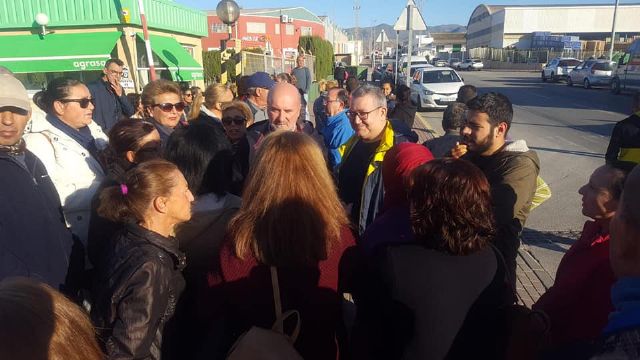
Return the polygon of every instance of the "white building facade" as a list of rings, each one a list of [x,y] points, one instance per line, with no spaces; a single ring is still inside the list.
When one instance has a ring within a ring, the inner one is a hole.
[[[499,48],[512,47],[525,49],[531,47],[531,33],[545,31],[555,34],[576,35],[585,40],[604,40],[610,37],[612,26],[614,6],[607,4],[585,5],[488,5],[480,4],[473,12],[467,25],[467,49],[483,47]],[[619,4],[616,23],[616,38],[640,35],[640,4]]]

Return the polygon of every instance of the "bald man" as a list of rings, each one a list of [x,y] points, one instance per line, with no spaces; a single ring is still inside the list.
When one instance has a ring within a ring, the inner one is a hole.
[[[299,91],[295,86],[284,82],[273,86],[269,92],[267,100],[267,120],[255,123],[247,129],[247,138],[251,148],[250,161],[253,162],[255,150],[260,146],[262,139],[272,132],[277,130],[294,131],[302,132],[313,137],[321,148],[326,158],[326,152],[323,139],[315,129],[313,125],[310,121],[298,121],[300,115],[302,103]]]

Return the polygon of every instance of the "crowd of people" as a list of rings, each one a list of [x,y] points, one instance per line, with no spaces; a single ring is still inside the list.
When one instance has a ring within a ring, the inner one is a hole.
[[[416,113],[408,87],[385,82],[379,88],[351,78],[320,82],[321,98],[308,104],[311,77],[302,57],[293,73],[274,76],[260,72],[238,78],[237,86],[182,87],[168,79],[151,81],[138,96],[127,96],[119,83],[123,64],[115,58],[107,62],[101,79],[89,85],[67,78],[56,78],[31,100],[21,82],[7,72],[0,74],[0,358],[13,359],[429,359],[638,358],[640,354],[640,168],[635,168],[640,140],[640,94],[634,94],[633,115],[616,126],[606,160],[579,190],[586,222],[581,236],[563,257],[553,286],[529,309],[516,303],[516,260],[522,232],[530,212],[543,200],[539,158],[524,140],[509,138],[514,106],[502,93],[479,93],[472,85],[461,87],[457,101],[444,111],[442,125],[445,135],[420,144],[413,129]]]

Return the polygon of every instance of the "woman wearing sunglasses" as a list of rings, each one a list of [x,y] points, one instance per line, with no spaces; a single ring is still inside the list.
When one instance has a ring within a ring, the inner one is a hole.
[[[101,150],[106,147],[108,140],[101,128],[92,119],[94,108],[94,101],[87,87],[80,81],[67,78],[58,78],[50,81],[46,89],[34,95],[34,102],[46,113],[46,117],[32,117],[31,132],[24,135],[27,147],[33,153],[43,162],[60,198],[65,218],[71,230],[86,247],[88,232],[91,209],[91,200],[105,174],[99,159]]]
[[[172,132],[176,127],[181,126],[180,120],[186,105],[182,100],[182,92],[177,83],[168,80],[160,79],[149,83],[143,88],[142,97],[142,103],[145,109],[148,121],[152,122],[160,134],[161,143],[163,148]]]
[[[234,101],[223,106],[222,113],[222,123],[227,137],[232,144],[233,158],[233,168],[232,183],[230,192],[235,195],[241,196],[245,180],[249,170],[249,161],[251,153],[253,150],[249,144],[247,137],[247,127],[253,123],[253,115],[250,109],[246,103],[242,101]]]

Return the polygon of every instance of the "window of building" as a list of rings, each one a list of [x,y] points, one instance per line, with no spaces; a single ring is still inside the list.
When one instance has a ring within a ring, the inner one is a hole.
[[[285,29],[285,34],[288,35],[294,35],[295,31],[294,26],[293,24],[286,24]]]
[[[300,28],[301,36],[312,36],[312,28],[310,27],[304,27],[304,26]]]
[[[227,25],[225,24],[212,24],[211,27],[211,32],[214,33],[226,33],[227,31]]]
[[[274,26],[275,32],[275,34],[278,35],[280,34],[280,28],[281,24],[279,23],[278,23],[274,25],[275,27]]]
[[[195,54],[194,47],[194,46],[182,44],[180,45],[192,56],[190,57],[194,57],[194,52]]]
[[[265,23],[247,22],[247,33],[260,34],[265,34],[266,32],[266,25]]]

